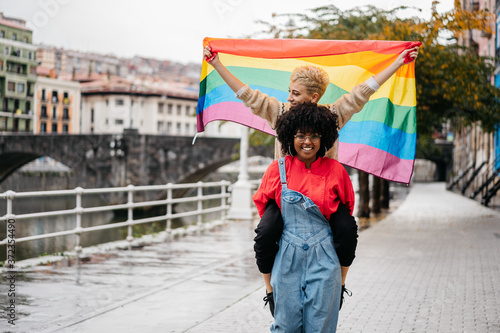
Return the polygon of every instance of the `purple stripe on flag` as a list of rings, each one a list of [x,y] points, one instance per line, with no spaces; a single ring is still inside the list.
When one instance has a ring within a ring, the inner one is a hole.
[[[374,175],[388,180],[407,184],[410,182],[414,166],[414,160],[409,160],[401,159],[393,155],[379,149],[369,146],[361,144],[354,144],[339,142],[339,149],[338,154],[340,162],[347,165]]]
[[[265,120],[253,114],[250,109],[240,102],[220,102],[207,108],[200,114],[198,114],[198,120],[202,119],[203,127],[208,123],[215,120],[223,120],[235,122],[258,130],[268,134],[275,135],[274,131]],[[200,130],[200,122],[198,122],[198,133]],[[201,131],[205,130],[202,127]]]

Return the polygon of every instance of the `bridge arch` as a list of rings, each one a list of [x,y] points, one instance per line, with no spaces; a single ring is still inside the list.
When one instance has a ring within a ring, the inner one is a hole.
[[[17,152],[6,152],[0,154],[0,183],[4,181],[8,177],[17,170],[26,164],[42,156],[38,153],[26,152]]]
[[[77,185],[86,188],[95,188],[135,185],[151,185],[184,182],[197,182],[211,172],[237,159],[239,139],[199,137],[193,146],[191,137],[186,137],[163,135],[142,135],[134,131],[128,131],[120,135],[7,135],[0,137],[0,182],[26,163],[42,156],[49,156],[67,166],[71,169]],[[250,147],[249,155],[273,156],[273,147]]]

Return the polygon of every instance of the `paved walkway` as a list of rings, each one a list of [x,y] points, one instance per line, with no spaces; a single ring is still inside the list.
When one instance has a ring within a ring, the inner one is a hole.
[[[3,312],[0,324],[0,332],[204,332],[268,332],[272,318],[262,302],[264,288],[254,262],[252,250],[253,224],[234,222],[213,232],[184,237],[174,242],[151,245],[135,251],[110,251],[105,255],[92,257],[93,263],[76,266],[69,264],[65,267],[36,267],[19,272],[16,284],[18,306],[16,326],[8,325]],[[338,332],[500,332],[500,214],[462,196],[446,191],[444,183],[415,184],[399,208],[385,219],[360,234],[357,257],[348,275],[347,287],[353,291],[353,296],[347,299],[340,316]],[[4,283],[0,289],[2,304],[6,299],[7,289]]]

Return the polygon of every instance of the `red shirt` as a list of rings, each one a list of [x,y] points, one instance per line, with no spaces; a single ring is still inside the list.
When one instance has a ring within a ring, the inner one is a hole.
[[[355,198],[352,184],[346,170],[338,161],[324,157],[318,159],[312,163],[310,169],[306,169],[305,164],[295,157],[285,156],[285,167],[287,179],[287,185],[289,189],[299,192],[308,197],[318,206],[322,214],[328,219],[332,213],[336,212],[339,202],[344,203],[350,211],[352,216]],[[281,209],[281,193],[282,189],[279,172],[278,161],[274,160],[266,171],[262,179],[261,185],[253,197],[254,202],[258,209],[259,214],[262,218],[267,202],[273,198]]]

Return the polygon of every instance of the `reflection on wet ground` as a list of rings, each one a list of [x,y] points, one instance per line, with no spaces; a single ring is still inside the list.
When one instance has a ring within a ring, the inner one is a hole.
[[[173,241],[145,246],[140,250],[115,250],[82,258],[79,262],[74,259],[67,259],[48,265],[30,267],[16,273],[16,326],[10,327],[5,320],[0,323],[0,331],[25,332],[53,331],[87,319],[128,303],[156,293],[165,293],[173,297],[167,297],[157,304],[165,310],[166,317],[175,309],[177,318],[172,320],[180,327],[204,318],[226,306],[229,298],[235,301],[259,287],[262,283],[254,260],[252,243],[254,222],[233,222],[228,225],[200,235],[185,236]],[[188,311],[178,313],[179,308],[188,304],[182,300],[200,296],[200,294],[211,295],[208,299],[200,299],[201,309],[195,313]],[[0,284],[0,297],[2,304],[6,304],[8,288],[6,284]],[[228,285],[228,295],[215,294],[221,285]],[[9,273],[3,272],[1,277],[4,281]],[[0,316],[5,319],[5,312]]]

